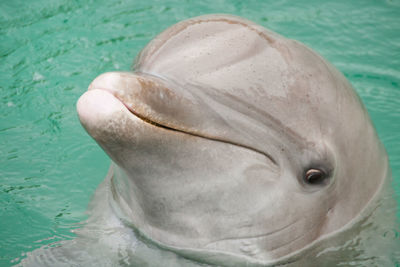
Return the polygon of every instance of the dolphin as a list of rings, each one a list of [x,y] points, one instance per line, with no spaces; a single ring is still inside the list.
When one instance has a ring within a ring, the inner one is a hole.
[[[318,54],[298,41],[288,39],[248,20],[230,15],[205,15],[177,23],[154,38],[138,55],[131,71],[105,73],[97,77],[76,103],[81,124],[112,160],[109,173],[96,192],[89,209],[90,217],[86,226],[79,230],[74,245],[90,251],[90,242],[104,243],[107,249],[92,249],[101,263],[113,261],[121,265],[139,265],[144,262],[189,266],[189,262],[234,266],[252,265],[273,265],[315,266],[319,264],[371,260],[365,255],[380,255],[369,244],[386,244],[388,238],[394,242],[392,209],[382,209],[391,176],[386,152],[358,95],[343,75]],[[374,235],[387,235],[386,240],[369,243]],[[389,261],[400,255],[391,246],[392,252]],[[78,259],[81,254],[72,253]],[[156,252],[155,246],[164,253]]]

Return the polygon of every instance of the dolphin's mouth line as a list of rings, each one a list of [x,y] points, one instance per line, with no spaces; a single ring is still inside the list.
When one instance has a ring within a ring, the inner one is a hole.
[[[210,140],[238,146],[255,152],[261,154],[269,159],[274,165],[278,165],[277,161],[270,155],[258,149],[245,145],[224,139],[223,139],[216,137],[208,136],[188,131],[186,131],[161,124],[150,119],[138,113],[131,108],[120,99],[116,96],[114,95],[128,110],[131,113],[135,116],[140,119],[144,122],[152,125],[156,127],[171,131],[173,131],[185,134]]]
[[[122,100],[116,93],[116,92],[107,88],[103,87],[94,86],[90,85],[88,90],[93,90],[95,89],[104,91],[110,93],[114,97],[133,115],[145,123],[150,124],[154,126],[165,130],[177,132],[189,135],[206,139],[213,141],[221,142],[244,148],[260,154],[264,156],[272,163],[276,166],[278,166],[278,162],[269,154],[263,151],[253,147],[232,141],[224,139],[214,136],[208,136],[204,134],[200,134],[192,131],[187,131],[174,127],[168,126],[150,119],[145,116],[138,113],[133,109],[131,105],[129,105]]]

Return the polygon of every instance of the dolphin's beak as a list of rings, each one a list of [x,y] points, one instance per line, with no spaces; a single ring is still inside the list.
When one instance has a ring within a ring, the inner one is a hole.
[[[138,117],[147,122],[158,126],[178,130],[185,132],[184,125],[186,124],[185,120],[181,118],[183,114],[190,113],[190,108],[186,108],[194,105],[184,97],[176,93],[165,85],[166,82],[156,77],[143,74],[138,74],[131,72],[108,72],[97,77],[89,86],[88,91],[101,90],[108,92],[121,101],[125,105],[128,110]]]
[[[95,137],[88,127],[100,127],[92,122],[101,116],[110,117],[112,110],[123,113],[128,117],[127,112],[132,117],[159,127],[199,137],[243,147],[262,154],[267,157],[272,165],[278,164],[268,151],[263,151],[242,139],[241,129],[251,129],[245,124],[249,122],[246,117],[242,117],[238,114],[239,121],[230,121],[231,117],[232,107],[213,101],[212,97],[199,88],[195,90],[188,85],[182,86],[148,74],[131,72],[108,72],[97,77],[89,86],[88,90],[77,103],[78,113],[82,123],[92,136]],[[98,113],[97,118],[89,119],[91,115],[89,109]]]

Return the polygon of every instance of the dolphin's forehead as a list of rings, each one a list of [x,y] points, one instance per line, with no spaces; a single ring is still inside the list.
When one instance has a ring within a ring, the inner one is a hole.
[[[217,17],[207,18],[187,21],[180,27],[175,27],[160,36],[146,48],[139,59],[137,68],[142,71],[158,75],[177,82],[184,86],[189,85],[200,85],[207,88],[216,88],[222,93],[234,93],[238,89],[252,91],[262,90],[267,85],[269,95],[285,96],[290,78],[287,77],[288,71],[288,65],[278,47],[282,46],[278,42],[285,40],[275,34],[244,20],[232,17]]]

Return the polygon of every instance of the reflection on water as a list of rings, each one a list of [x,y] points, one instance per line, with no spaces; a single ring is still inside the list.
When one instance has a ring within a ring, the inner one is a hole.
[[[352,83],[362,98],[388,151],[393,174],[394,198],[400,203],[400,56],[398,52],[400,40],[398,32],[400,6],[397,1],[346,1],[322,2],[298,1],[294,2],[282,1],[245,2],[239,1],[138,1],[134,3],[127,1],[35,1],[4,1],[0,3],[0,82],[0,237],[0,265],[7,266],[18,263],[26,252],[56,241],[70,239],[75,235],[69,231],[79,227],[78,223],[86,218],[84,214],[90,197],[107,172],[109,160],[100,149],[86,134],[78,122],[75,109],[75,101],[86,89],[90,81],[100,73],[113,70],[128,70],[134,57],[148,41],[167,26],[186,18],[206,13],[231,13],[248,18],[288,37],[300,40],[320,53],[341,70]],[[398,229],[388,230],[381,235],[385,238],[399,238]],[[400,217],[400,209],[392,209],[393,213]]]

